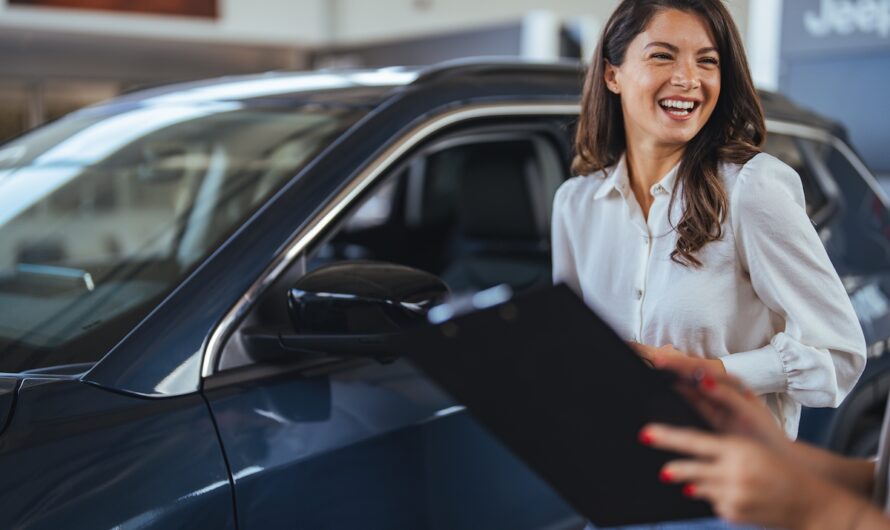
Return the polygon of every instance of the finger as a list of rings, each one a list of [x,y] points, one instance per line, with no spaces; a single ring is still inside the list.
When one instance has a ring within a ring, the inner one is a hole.
[[[687,460],[674,460],[663,466],[660,473],[660,477],[663,481],[670,482],[690,482],[697,483],[714,480],[719,478],[719,472],[716,467],[712,462],[707,461],[686,459]]]
[[[658,353],[651,350],[638,350],[637,353],[641,358],[647,361],[654,366],[658,365],[657,364],[657,360],[661,357]]]
[[[684,485],[683,490],[683,494],[688,497],[694,499],[704,500],[713,504],[720,499],[721,489],[720,485],[717,481],[709,480],[695,482],[690,482]]]
[[[653,348],[647,345],[638,342],[628,341],[627,344],[633,348],[638,354],[643,355],[648,355],[653,353]]]
[[[723,430],[729,415],[729,411],[725,408],[709,400],[709,398],[694,386],[682,383],[675,385],[675,390],[688,401],[705,420],[713,427],[718,430]]]
[[[718,384],[722,384],[735,389],[741,394],[747,397],[756,397],[750,389],[738,378],[723,371],[712,370],[708,369],[704,369],[695,374],[695,380],[703,385],[707,389],[712,388]]]
[[[754,398],[750,390],[722,382],[711,382],[709,385],[704,382],[700,385],[702,388],[702,398],[733,413],[741,415],[747,412],[751,411],[752,407],[763,407],[762,403]]]
[[[646,349],[640,349],[636,351],[639,356],[650,360],[654,359],[657,355],[656,353],[650,350]]]
[[[691,360],[685,356],[669,355],[662,355],[652,360],[656,368],[669,371],[674,373],[685,379],[691,380],[698,367],[697,363],[689,361]]]
[[[641,432],[641,442],[659,449],[709,458],[717,457],[720,453],[720,437],[693,429],[674,427],[662,424],[648,424]]]

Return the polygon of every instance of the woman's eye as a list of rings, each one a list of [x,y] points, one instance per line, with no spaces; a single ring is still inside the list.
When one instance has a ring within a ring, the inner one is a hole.
[[[653,53],[651,57],[655,59],[658,59],[669,60],[672,58],[669,54],[665,53]]]
[[[705,57],[701,59],[701,62],[711,65],[718,65],[719,63],[718,59],[713,57]]]

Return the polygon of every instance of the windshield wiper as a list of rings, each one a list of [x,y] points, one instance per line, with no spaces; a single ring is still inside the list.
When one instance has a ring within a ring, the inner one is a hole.
[[[89,291],[94,291],[95,285],[92,276],[88,271],[67,267],[37,264],[19,263],[16,266],[16,270],[19,274],[26,275],[48,277],[56,281],[60,281],[69,284],[73,287],[84,287]]]

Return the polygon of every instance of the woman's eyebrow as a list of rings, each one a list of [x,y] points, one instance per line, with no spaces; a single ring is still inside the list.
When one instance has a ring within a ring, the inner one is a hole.
[[[643,48],[646,49],[652,47],[662,47],[667,49],[674,53],[679,53],[679,48],[675,45],[671,44],[667,42],[659,41],[655,41],[648,44]],[[701,54],[711,52],[716,52],[718,51],[716,47],[705,47],[698,50],[696,54]]]
[[[679,52],[679,48],[672,44],[666,42],[658,41],[654,41],[656,42],[651,42],[643,48],[646,49],[652,47],[663,47],[675,53]]]

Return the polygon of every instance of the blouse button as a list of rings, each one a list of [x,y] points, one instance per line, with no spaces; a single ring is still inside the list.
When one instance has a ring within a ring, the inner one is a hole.
[[[643,294],[643,290],[638,288],[636,289],[635,290],[635,297],[638,301],[639,300],[642,298]]]

